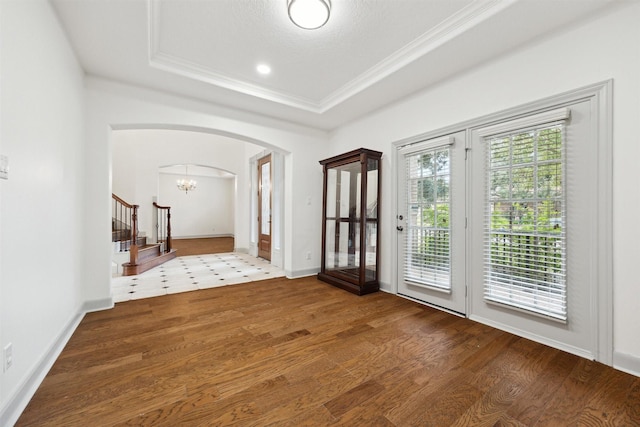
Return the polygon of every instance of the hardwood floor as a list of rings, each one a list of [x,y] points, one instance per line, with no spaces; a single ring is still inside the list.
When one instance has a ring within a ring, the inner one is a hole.
[[[271,426],[601,426],[640,426],[640,379],[613,369],[462,318],[453,316],[383,292],[359,297],[311,278],[291,280],[277,279],[121,303],[112,310],[87,314],[16,425],[21,426]]]
[[[172,248],[177,250],[177,256],[200,255],[206,254],[227,253],[234,251],[234,237],[216,237],[214,238],[175,239],[172,239]]]

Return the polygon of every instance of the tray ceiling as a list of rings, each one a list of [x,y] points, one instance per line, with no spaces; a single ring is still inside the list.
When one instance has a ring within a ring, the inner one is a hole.
[[[564,27],[615,2],[608,0],[333,0],[330,21],[318,30],[303,30],[289,21],[284,0],[51,0],[87,74],[129,84],[165,91],[312,127],[329,130],[438,82],[447,77]],[[260,63],[270,65],[271,73],[265,76],[255,70]]]

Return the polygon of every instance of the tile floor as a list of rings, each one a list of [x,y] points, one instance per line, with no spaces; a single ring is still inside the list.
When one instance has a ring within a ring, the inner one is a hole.
[[[284,276],[284,271],[271,265],[268,261],[245,254],[239,253],[223,253],[219,254],[185,256],[176,258],[139,275],[131,276],[112,277],[112,293],[115,303],[126,301],[152,297],[242,283]]]

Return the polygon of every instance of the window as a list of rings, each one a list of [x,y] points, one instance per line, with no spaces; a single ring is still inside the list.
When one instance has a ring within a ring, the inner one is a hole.
[[[555,319],[563,322],[567,321],[565,177],[564,121],[559,121],[485,137],[486,148],[486,203],[484,239],[484,298],[488,301],[498,303]]]
[[[450,148],[447,146],[420,151],[406,156],[406,170],[407,230],[404,270],[404,280],[416,284],[449,291],[451,287],[450,246],[450,208],[451,204],[450,177]]]

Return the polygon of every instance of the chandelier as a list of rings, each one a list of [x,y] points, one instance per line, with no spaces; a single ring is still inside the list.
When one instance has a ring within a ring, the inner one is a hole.
[[[197,186],[197,182],[195,180],[189,179],[188,178],[188,165],[185,165],[185,178],[179,179],[177,181],[177,186],[179,190],[184,191],[187,195],[189,191],[191,191],[195,190]]]

